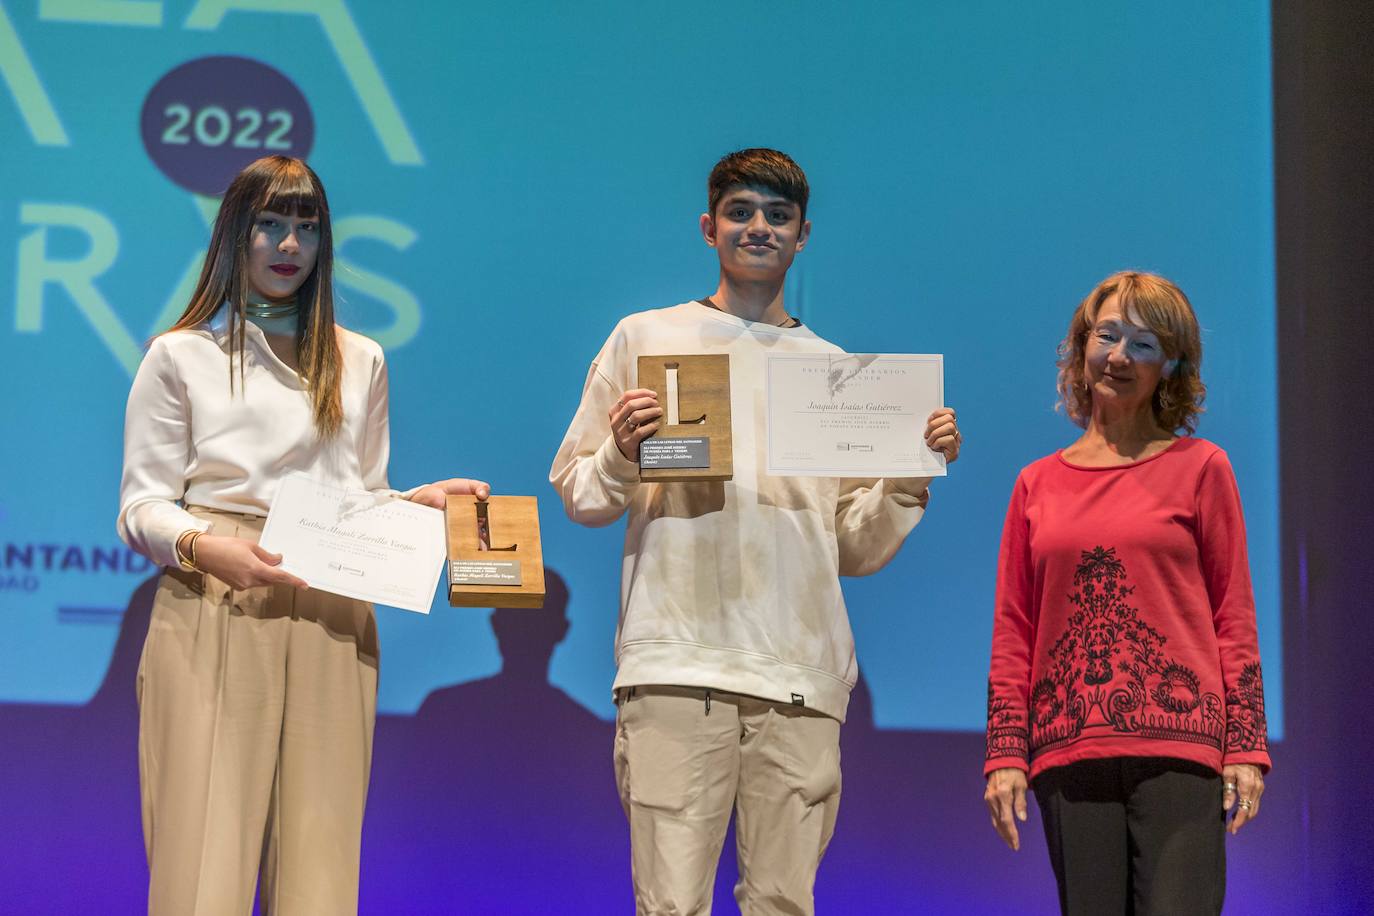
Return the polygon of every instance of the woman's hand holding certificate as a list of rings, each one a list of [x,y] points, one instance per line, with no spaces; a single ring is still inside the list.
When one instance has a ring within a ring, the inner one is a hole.
[[[280,584],[303,589],[310,587],[307,582],[281,568],[282,556],[266,550],[258,544],[243,538],[202,534],[195,539],[195,568],[219,579],[235,590],[244,590],[255,587]]]

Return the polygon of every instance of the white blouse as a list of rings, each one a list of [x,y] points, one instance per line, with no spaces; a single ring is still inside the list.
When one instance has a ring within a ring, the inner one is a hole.
[[[236,364],[231,395],[227,311],[223,306],[211,321],[189,329],[161,335],[153,341],[134,379],[127,405],[118,531],[126,544],[163,566],[177,566],[175,542],[187,529],[207,530],[210,524],[189,514],[182,506],[196,506],[266,516],[281,476],[294,471],[337,486],[395,494],[386,481],[389,453],[388,386],[383,351],[372,339],[338,328],[343,364],[341,386],[343,422],[337,435],[324,441],[317,436],[308,391],[302,378],[273,353],[263,332],[250,321],[246,323],[242,383]]]

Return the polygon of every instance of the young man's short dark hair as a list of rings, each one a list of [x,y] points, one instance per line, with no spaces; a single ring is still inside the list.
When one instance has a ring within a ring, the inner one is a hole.
[[[750,148],[730,153],[720,159],[713,169],[708,180],[708,212],[714,217],[718,204],[729,189],[737,187],[766,188],[800,207],[801,217],[805,221],[809,192],[809,186],[804,172],[791,157],[779,151],[766,148]]]

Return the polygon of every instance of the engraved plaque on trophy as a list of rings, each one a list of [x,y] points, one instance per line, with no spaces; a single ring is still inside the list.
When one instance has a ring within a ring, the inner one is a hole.
[[[532,608],[542,607],[546,595],[536,496],[491,496],[484,501],[469,495],[449,495],[445,504],[450,606]]]
[[[640,480],[656,482],[713,481],[731,480],[733,473],[730,401],[729,355],[725,354],[705,355],[658,355],[638,357],[638,387],[655,391],[664,412],[657,432],[639,445]]]

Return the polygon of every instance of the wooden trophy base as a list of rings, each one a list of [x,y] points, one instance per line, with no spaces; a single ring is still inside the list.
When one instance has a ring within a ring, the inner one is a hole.
[[[536,496],[492,496],[481,502],[475,496],[449,495],[445,504],[448,556],[449,602],[451,606],[476,607],[541,608],[545,598],[545,585]],[[483,502],[486,516],[485,530],[490,549],[480,547],[479,510]]]
[[[731,430],[730,373],[728,354],[692,355],[647,355],[638,357],[638,387],[655,391],[664,412],[658,431],[641,445],[640,480],[647,482],[725,481],[733,478],[733,448]],[[683,455],[697,455],[698,464],[701,452],[710,452],[707,466],[674,466],[644,467],[649,449],[660,455],[664,448],[675,442]],[[670,399],[675,392],[677,400],[677,423],[671,423]],[[669,384],[670,372],[675,371],[676,387]]]

